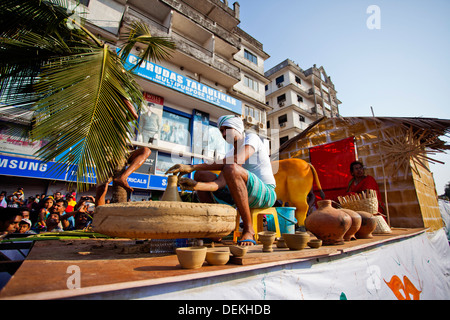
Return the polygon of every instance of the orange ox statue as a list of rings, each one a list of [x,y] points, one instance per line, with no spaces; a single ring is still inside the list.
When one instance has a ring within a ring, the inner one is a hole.
[[[316,170],[312,165],[303,160],[293,158],[271,162],[276,182],[276,188],[277,200],[283,201],[283,203],[288,202],[291,207],[296,207],[295,215],[299,226],[304,226],[304,222],[308,212],[310,205],[314,203],[313,190],[313,180],[320,191],[323,200],[325,197],[320,184]],[[308,203],[308,195],[312,194],[311,203]]]

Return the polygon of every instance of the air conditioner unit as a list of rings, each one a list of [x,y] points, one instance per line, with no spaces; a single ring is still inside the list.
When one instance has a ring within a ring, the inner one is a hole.
[[[277,84],[278,88],[280,88],[284,86],[284,84],[283,83],[279,83]]]
[[[259,122],[257,124],[260,130],[261,129],[265,129],[265,126],[267,125],[263,124],[265,123]]]
[[[282,107],[286,104],[284,102],[280,102],[279,105],[279,107]]]
[[[246,122],[249,124],[256,124],[256,120],[252,117],[251,116],[247,116],[246,118]]]
[[[282,122],[284,123],[280,123],[279,126],[281,128],[286,127],[286,122]]]

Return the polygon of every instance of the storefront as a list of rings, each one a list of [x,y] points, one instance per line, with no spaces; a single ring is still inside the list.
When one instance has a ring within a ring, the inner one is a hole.
[[[241,115],[242,111],[242,102],[222,92],[151,62],[147,62],[135,70],[146,91],[150,88],[154,92],[144,92],[145,101],[138,119],[139,128],[132,140],[133,145],[148,147],[153,151],[142,167],[128,177],[128,184],[136,190],[131,194],[131,201],[138,201],[159,198],[166,187],[167,179],[164,175],[168,168],[177,163],[195,164],[223,157],[229,147],[222,137],[215,122],[211,118],[217,121],[218,115],[231,114]],[[23,138],[27,126],[10,122],[2,116],[0,142],[0,173],[3,183],[8,182],[5,191],[12,192],[20,185],[29,184],[30,180],[38,180],[40,186],[26,192],[27,196],[42,193],[53,194],[56,190],[65,193],[71,191],[76,185],[68,186],[70,182],[76,182],[75,169],[66,168],[62,171],[51,170],[55,163],[44,163],[34,157],[35,153],[46,141],[34,142]],[[88,181],[95,184],[96,177],[87,177]],[[129,63],[135,61],[136,57],[130,54]],[[96,192],[93,188],[86,193],[92,195]]]

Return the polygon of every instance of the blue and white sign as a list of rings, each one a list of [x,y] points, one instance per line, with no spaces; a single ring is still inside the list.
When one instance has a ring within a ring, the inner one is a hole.
[[[0,175],[17,176],[33,178],[49,179],[56,180],[65,180],[67,171],[57,172],[61,170],[55,170],[51,168],[57,163],[53,162],[44,163],[38,160],[23,158],[0,155]]]
[[[142,65],[134,70],[134,73],[146,79],[165,86],[196,98],[215,105],[232,112],[240,115],[242,112],[242,103],[241,101],[219,91],[203,84],[183,76],[171,70],[145,60]],[[139,58],[131,53],[127,58],[125,66],[126,68],[130,69],[135,66]]]

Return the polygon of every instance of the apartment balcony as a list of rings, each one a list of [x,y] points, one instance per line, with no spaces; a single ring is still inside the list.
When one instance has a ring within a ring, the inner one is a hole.
[[[192,71],[204,77],[217,82],[227,87],[231,87],[240,81],[240,69],[231,63],[225,58],[215,52],[216,41],[213,34],[188,20],[179,14],[174,13],[174,17],[167,17],[165,21],[173,20],[166,25],[150,16],[136,10],[128,6],[124,20],[125,23],[130,24],[135,20],[139,20],[149,25],[151,31],[153,36],[168,37],[176,44],[176,49],[173,53],[169,61],[174,64]],[[219,43],[224,46],[223,40]],[[239,49],[235,48],[236,52]]]

